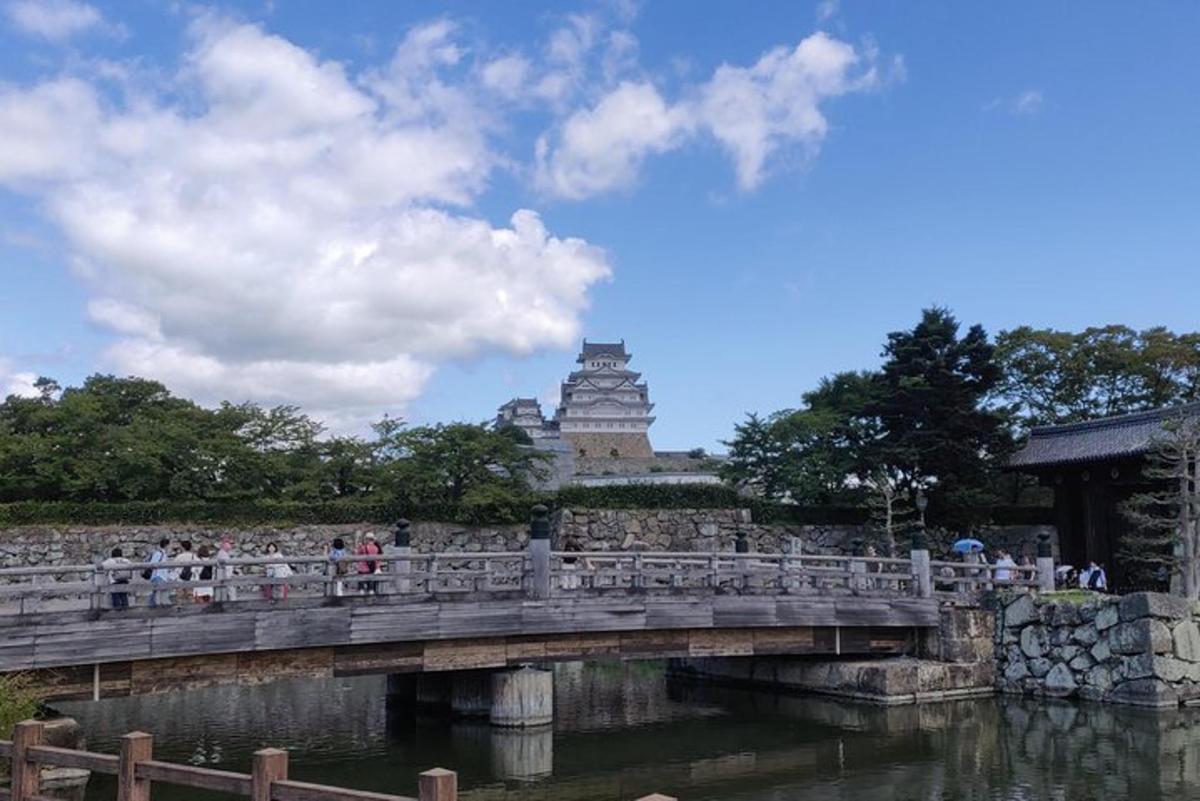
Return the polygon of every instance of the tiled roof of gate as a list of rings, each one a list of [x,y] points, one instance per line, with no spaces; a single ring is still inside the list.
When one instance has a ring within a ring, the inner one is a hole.
[[[1014,468],[1037,467],[1097,461],[1144,454],[1154,449],[1156,440],[1164,432],[1164,422],[1175,417],[1200,417],[1200,402],[1070,424],[1034,428],[1023,448],[1010,457],[1008,466]]]

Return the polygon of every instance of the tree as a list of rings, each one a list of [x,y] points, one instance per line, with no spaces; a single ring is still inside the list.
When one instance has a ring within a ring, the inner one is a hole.
[[[530,481],[546,476],[546,464],[553,456],[523,444],[518,437],[505,429],[495,430],[487,426],[463,423],[439,424],[406,429],[386,420],[375,427],[379,438],[375,446],[388,460],[381,468],[381,480],[393,496],[449,504],[477,502],[484,496],[493,497],[496,491],[520,492],[528,490]]]
[[[1078,333],[1023,327],[999,333],[995,351],[1003,373],[995,394],[998,399],[1012,404],[1021,427],[1073,422],[1200,400],[1200,334],[1177,335],[1160,326],[1138,332],[1126,326],[1114,325],[1090,328]]]
[[[1150,586],[1160,582],[1163,575],[1170,575],[1172,590],[1193,601],[1200,597],[1200,459],[1200,419],[1178,415],[1165,421],[1162,434],[1156,439],[1155,448],[1143,470],[1143,477],[1157,486],[1132,496],[1121,508],[1135,528],[1123,538],[1119,552],[1130,571],[1130,577],[1135,586]]]
[[[874,391],[865,408],[865,416],[875,419],[879,434],[865,446],[862,458],[873,465],[864,475],[883,469],[893,478],[899,491],[913,495],[921,488],[930,495],[930,505],[949,526],[969,526],[980,522],[995,499],[990,482],[998,462],[1011,446],[1002,412],[986,404],[1002,376],[985,331],[975,324],[960,339],[958,322],[946,308],[925,309],[920,322],[911,330],[890,333],[884,349],[885,364],[874,380]]]

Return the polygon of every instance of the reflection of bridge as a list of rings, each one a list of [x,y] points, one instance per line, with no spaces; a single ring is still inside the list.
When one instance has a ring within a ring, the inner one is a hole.
[[[520,664],[611,657],[625,659],[710,656],[902,654],[912,652],[915,630],[938,625],[938,593],[962,596],[996,581],[991,568],[954,563],[943,568],[914,552],[914,559],[763,554],[550,552],[548,540],[534,538],[529,552],[413,554],[398,551],[379,557],[350,557],[341,565],[320,557],[289,558],[290,572],[269,569],[280,560],[244,559],[157,564],[167,581],[145,581],[140,564],[116,573],[88,565],[0,570],[0,596],[9,598],[8,614],[0,613],[0,671],[48,670],[57,694],[129,694],[283,677],[471,670]],[[187,566],[194,576],[211,564],[219,578],[182,581],[175,572]],[[213,587],[214,604],[192,604],[188,599],[200,584]],[[150,608],[139,601],[153,591],[162,600],[175,592],[175,605]],[[377,561],[382,572],[358,576],[356,562]],[[378,594],[350,595],[366,581]],[[1034,584],[1030,572],[1009,583]],[[931,582],[930,570],[951,571]],[[124,595],[133,606],[112,608]]]

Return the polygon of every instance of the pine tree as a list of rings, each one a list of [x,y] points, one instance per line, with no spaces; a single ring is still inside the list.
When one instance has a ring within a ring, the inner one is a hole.
[[[1197,463],[1200,452],[1200,419],[1178,415],[1167,420],[1143,471],[1143,476],[1157,488],[1133,495],[1122,507],[1122,512],[1135,528],[1124,537],[1118,554],[1129,567],[1132,580],[1143,585],[1160,580],[1163,575],[1171,576],[1171,590],[1193,601],[1200,597],[1200,470]]]

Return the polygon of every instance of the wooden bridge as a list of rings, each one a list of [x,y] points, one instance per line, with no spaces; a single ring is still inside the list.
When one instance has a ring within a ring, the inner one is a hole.
[[[291,575],[271,578],[281,559],[241,559],[159,563],[152,567],[166,574],[189,567],[194,577],[209,564],[218,572],[216,579],[150,581],[143,578],[144,563],[112,572],[91,564],[0,570],[0,672],[39,671],[54,697],[133,694],[289,677],[468,670],[552,661],[800,654],[847,655],[912,653],[918,630],[937,625],[939,601],[969,601],[991,586],[1036,587],[1040,576],[1034,568],[1016,568],[1001,581],[994,566],[929,561],[927,553],[914,552],[912,558],[768,554],[551,552],[548,541],[534,539],[528,552],[415,554],[397,548],[383,555],[332,561],[324,557],[287,557]],[[189,600],[199,586],[211,587],[215,602],[200,604]],[[147,606],[149,594],[176,595],[172,605]],[[357,574],[357,562],[378,562],[379,573]]]

